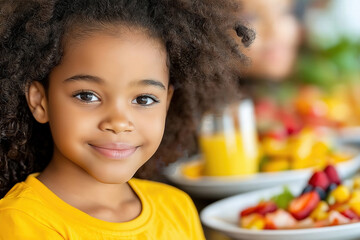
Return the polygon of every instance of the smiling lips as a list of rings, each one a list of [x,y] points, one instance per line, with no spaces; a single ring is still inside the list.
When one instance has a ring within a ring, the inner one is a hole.
[[[119,143],[121,144],[114,143],[110,143],[112,144],[92,145],[90,144],[91,147],[99,153],[104,156],[111,159],[124,159],[130,157],[137,149],[137,147],[127,144]]]

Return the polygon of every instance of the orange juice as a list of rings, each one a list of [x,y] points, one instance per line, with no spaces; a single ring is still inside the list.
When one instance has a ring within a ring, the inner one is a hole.
[[[233,132],[221,133],[216,133],[212,135],[204,135],[199,138],[200,145],[205,160],[204,175],[211,176],[223,176],[246,175],[255,174],[258,170],[258,155],[256,146],[249,146],[256,144],[253,142],[243,142],[244,136],[240,132],[237,131]]]

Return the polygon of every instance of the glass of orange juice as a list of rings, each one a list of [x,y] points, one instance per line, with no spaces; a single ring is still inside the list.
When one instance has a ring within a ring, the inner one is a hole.
[[[258,170],[258,146],[257,135],[253,104],[251,100],[245,99],[238,102],[231,104],[216,112],[205,114],[202,119],[201,124],[199,138],[199,142],[202,154],[205,161],[204,166],[204,175],[209,176],[226,176],[249,175],[256,173]]]

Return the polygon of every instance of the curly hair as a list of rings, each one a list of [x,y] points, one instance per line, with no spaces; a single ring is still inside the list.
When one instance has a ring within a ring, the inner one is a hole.
[[[196,145],[195,134],[199,116],[215,107],[222,101],[228,101],[237,94],[233,86],[239,74],[238,66],[248,59],[241,52],[242,47],[248,46],[254,37],[254,33],[239,21],[237,4],[229,0],[58,0],[10,0],[0,3],[0,170],[0,198],[15,184],[25,179],[28,174],[37,171],[41,171],[46,167],[52,156],[53,144],[48,124],[40,124],[35,121],[27,105],[25,94],[28,84],[35,80],[47,87],[49,73],[61,60],[66,39],[71,38],[73,34],[87,34],[101,29],[109,25],[120,24],[143,28],[151,35],[161,40],[166,47],[169,61],[170,82],[175,88],[174,95],[168,112],[164,137],[158,150],[149,162],[137,173],[139,177],[147,175],[164,163],[172,162],[187,150],[192,151]],[[237,45],[232,35],[235,31],[242,40],[242,46]]]

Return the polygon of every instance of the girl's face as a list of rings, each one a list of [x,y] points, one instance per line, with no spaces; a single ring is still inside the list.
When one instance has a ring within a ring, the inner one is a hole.
[[[50,75],[48,92],[44,106],[46,117],[50,125],[55,148],[52,161],[79,169],[99,181],[105,183],[122,183],[128,181],[139,168],[154,154],[160,143],[163,135],[167,110],[172,94],[172,89],[169,85],[169,74],[166,62],[167,57],[165,47],[157,40],[150,37],[140,30],[135,31],[123,28],[120,34],[116,35],[97,33],[85,38],[67,41],[64,55],[60,64],[54,68]]]
[[[293,9],[293,2],[290,0],[252,0],[250,1],[242,1],[243,9],[243,13],[250,25],[256,32],[256,37],[253,43],[248,49],[247,56],[251,58],[252,63],[246,74],[252,77],[279,80],[287,76],[290,72],[296,56],[299,39],[299,26],[295,16],[292,11]]]

